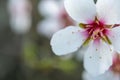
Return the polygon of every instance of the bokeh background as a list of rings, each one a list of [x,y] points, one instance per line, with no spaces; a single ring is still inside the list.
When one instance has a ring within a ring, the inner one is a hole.
[[[29,27],[31,28],[27,31],[22,33],[17,32],[19,31],[14,31],[11,27],[15,25],[11,25],[11,14],[9,9],[8,6],[10,0],[0,0],[0,80],[82,80],[82,74],[83,70],[82,59],[78,59],[81,57],[78,57],[77,53],[73,54],[74,55],[60,56],[56,56],[52,51],[50,45],[50,38],[47,37],[39,33],[37,30],[38,23],[44,20],[46,16],[41,14],[39,10],[38,11],[38,7],[42,1],[64,1],[62,0],[29,0],[32,8],[29,10],[28,8],[24,10],[28,11],[28,13],[30,13],[31,24]],[[16,11],[13,10],[13,15],[15,15]],[[17,0],[12,0],[15,1],[19,1]],[[18,24],[22,24],[22,21],[21,23]],[[12,7],[15,8],[17,7]]]

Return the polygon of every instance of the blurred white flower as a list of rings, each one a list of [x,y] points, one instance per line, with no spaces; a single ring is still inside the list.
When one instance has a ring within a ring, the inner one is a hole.
[[[31,26],[31,13],[32,7],[30,1],[31,0],[9,0],[8,3],[8,7],[10,14],[10,19],[11,29],[15,32],[19,34],[23,34],[28,32]]]
[[[64,55],[75,52],[79,50],[81,46],[88,46],[88,47],[84,55],[84,67],[86,70],[86,71],[95,76],[98,75],[102,74],[109,69],[109,68],[112,64],[113,48],[114,46],[114,50],[118,52],[120,52],[120,43],[119,45],[120,37],[120,27],[116,26],[116,24],[120,24],[120,9],[119,11],[120,4],[119,6],[120,0],[98,0],[96,4],[96,6],[93,0],[65,0],[65,7],[68,13],[75,21],[79,23],[79,27],[71,26],[68,27],[55,33],[52,38],[50,43],[53,51],[56,55]]]
[[[69,25],[75,24],[74,23],[70,17],[69,17],[64,9],[63,4],[60,4],[64,1],[63,0],[59,1],[60,0],[44,0],[40,1],[40,2],[38,6],[38,9],[40,14],[46,18],[42,21],[38,23],[37,30],[38,33],[48,37],[48,38],[52,38],[51,37],[53,34],[54,33],[59,30]]]
[[[60,7],[58,3],[58,1],[54,0],[43,0],[39,2],[38,6],[38,10],[41,15],[48,17],[54,17],[58,16],[59,12],[59,8],[60,10],[59,6]]]
[[[84,72],[83,75],[83,80],[120,80],[120,54],[115,54],[115,56],[113,60],[113,63],[109,70],[103,74],[99,76],[96,76],[96,77],[89,74],[90,73]]]
[[[48,19],[46,19],[40,22],[39,23],[37,29],[37,30],[39,33],[44,35],[48,37],[48,38],[52,38],[50,37],[54,34],[53,33],[61,29],[61,26],[59,25],[59,21],[56,20],[52,18]]]

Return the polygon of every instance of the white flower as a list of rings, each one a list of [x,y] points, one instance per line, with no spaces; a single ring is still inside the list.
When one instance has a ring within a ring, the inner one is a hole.
[[[82,45],[87,46],[89,46],[88,47],[84,55],[84,67],[90,74],[95,75],[103,74],[105,71],[109,69],[109,68],[112,64],[112,59],[113,53],[112,55],[113,49],[113,47],[115,51],[120,52],[120,43],[119,45],[120,37],[120,27],[116,27],[115,23],[116,24],[119,24],[120,22],[120,9],[119,11],[120,5],[119,6],[120,0],[98,0],[96,4],[97,5],[95,5],[93,0],[65,0],[65,7],[69,15],[76,21],[80,24],[79,27],[70,26],[66,28],[55,33],[52,38],[50,43],[52,47],[53,52],[57,55],[64,55],[75,52],[75,51],[79,50]]]
[[[89,74],[86,72],[84,72],[82,78],[83,76],[83,80],[120,80],[120,54],[118,55],[119,54],[115,55],[112,66],[111,66],[109,70],[103,74],[98,76],[93,76]]]
[[[40,2],[38,6],[38,10],[41,15],[45,17],[45,18],[44,20],[39,22],[37,26],[37,31],[38,33],[48,37],[48,38],[52,38],[51,37],[53,34],[54,33],[63,28],[67,25],[67,26],[73,24],[73,20],[69,17],[63,7],[63,4],[59,4],[63,2],[62,0],[61,1],[55,0],[43,0],[41,1]]]
[[[31,7],[30,0],[9,0],[8,4],[8,8],[10,13],[10,21],[11,27],[13,31],[19,34],[23,34],[28,32],[31,26]]]

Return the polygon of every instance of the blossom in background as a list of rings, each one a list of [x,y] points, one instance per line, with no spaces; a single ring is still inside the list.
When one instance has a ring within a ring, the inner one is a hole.
[[[109,69],[109,68],[112,64],[113,50],[120,52],[120,43],[119,45],[120,37],[120,27],[119,27],[115,24],[119,24],[120,22],[120,9],[119,11],[120,4],[119,6],[120,0],[98,0],[96,4],[96,6],[93,0],[65,0],[65,8],[68,13],[75,21],[79,23],[79,27],[77,26],[70,26],[55,33],[52,38],[50,43],[53,51],[56,55],[64,55],[75,52],[75,51],[79,50],[82,45],[84,46],[88,46],[88,47],[85,52],[84,57],[84,67],[88,73],[89,73],[95,76],[98,75],[102,74]]]
[[[9,0],[8,3],[8,7],[10,15],[10,20],[11,28],[14,32],[19,34],[23,34],[28,32],[31,26],[31,12],[32,8],[30,2],[30,0]]]
[[[54,33],[59,30],[67,26],[74,24],[71,18],[69,17],[64,9],[63,4],[60,4],[64,1],[62,0],[61,1],[55,0],[44,0],[40,1],[40,2],[38,6],[38,9],[40,14],[46,18],[44,20],[39,22],[37,28],[38,33],[48,37],[48,38],[52,38],[51,37],[53,34]]]
[[[92,76],[86,72],[83,73],[83,80],[120,80],[120,54],[115,54],[114,58],[113,56],[114,60],[113,58],[113,63],[109,70],[103,74],[99,76],[93,77],[95,76]]]

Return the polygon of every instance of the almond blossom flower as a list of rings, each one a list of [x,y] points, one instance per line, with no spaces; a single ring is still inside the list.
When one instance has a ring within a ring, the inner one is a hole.
[[[83,80],[120,80],[120,54],[115,54],[113,61],[113,63],[109,70],[103,74],[99,76],[93,77],[95,76],[92,76],[86,72],[83,73]]]
[[[68,13],[75,21],[79,23],[79,26],[70,26],[66,28],[55,33],[52,38],[50,43],[52,47],[53,52],[57,55],[65,55],[79,50],[81,46],[88,46],[88,47],[85,52],[84,57],[84,67],[88,73],[89,73],[95,76],[96,75],[103,74],[106,70],[110,69],[109,68],[112,64],[113,49],[118,52],[120,52],[120,43],[119,45],[120,37],[120,27],[117,27],[119,26],[115,24],[120,24],[120,9],[119,11],[120,5],[119,6],[120,0],[98,0],[96,4],[96,6],[93,0],[65,0],[65,8]]]
[[[60,4],[64,1],[63,0],[57,1],[59,0],[44,0],[40,1],[38,8],[39,13],[46,18],[44,20],[39,22],[37,28],[38,33],[43,35],[49,38],[51,38],[51,37],[53,34],[54,33],[59,30],[67,26],[75,24],[73,22],[73,21],[68,15],[65,10],[63,6],[63,4]]]
[[[19,34],[23,34],[28,32],[31,26],[31,15],[32,7],[30,1],[31,0],[9,0],[8,3],[8,7],[10,14],[10,20],[11,28],[14,32]]]

